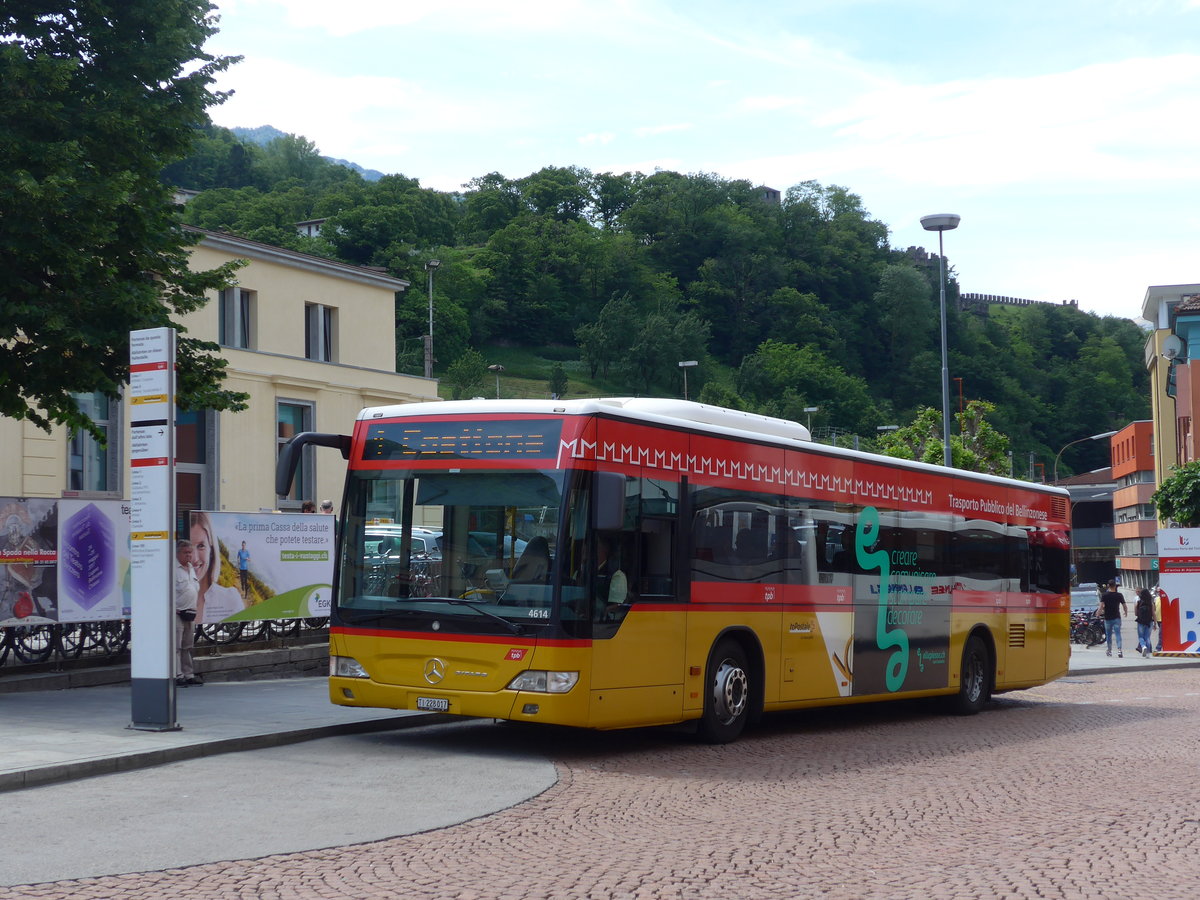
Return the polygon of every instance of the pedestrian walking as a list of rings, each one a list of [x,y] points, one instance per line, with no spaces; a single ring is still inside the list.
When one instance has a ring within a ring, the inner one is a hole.
[[[1138,650],[1144,658],[1150,656],[1151,650],[1151,633],[1154,623],[1154,600],[1149,590],[1144,588],[1138,592],[1138,599],[1135,605],[1135,619],[1137,624],[1138,642]]]
[[[1154,614],[1155,628],[1157,632],[1157,637],[1155,650],[1160,653],[1163,649],[1163,629],[1162,606],[1164,596],[1161,590],[1156,586],[1153,591],[1154,605]]]
[[[1106,591],[1100,598],[1100,611],[1103,616],[1107,643],[1106,655],[1111,657],[1114,637],[1115,634],[1118,657],[1123,657],[1121,630],[1122,609],[1128,616],[1128,608],[1124,598],[1113,581],[1109,581],[1106,586]]]

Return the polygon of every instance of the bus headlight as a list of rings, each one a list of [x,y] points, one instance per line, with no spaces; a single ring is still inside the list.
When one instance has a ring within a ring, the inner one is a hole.
[[[368,674],[361,664],[352,657],[330,656],[330,677],[369,678]]]
[[[579,673],[571,671],[558,671],[530,670],[521,673],[510,682],[509,689],[520,691],[555,693],[565,693],[570,691],[578,681]]]

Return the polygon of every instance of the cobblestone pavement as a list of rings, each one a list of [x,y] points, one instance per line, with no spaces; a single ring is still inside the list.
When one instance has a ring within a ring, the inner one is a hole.
[[[569,898],[1108,898],[1116,896],[1192,897],[1200,850],[1200,816],[1193,797],[1200,724],[1200,670],[1192,668],[1069,678],[1034,690],[1003,696],[983,715],[958,720],[930,704],[910,702],[777,715],[734,745],[700,746],[677,732],[659,730],[597,734],[480,725],[488,740],[518,749],[556,742],[560,781],[542,795],[504,811],[444,829],[362,845],[147,873],[0,889],[0,898],[395,898],[454,900]],[[301,803],[280,818],[303,813]]]

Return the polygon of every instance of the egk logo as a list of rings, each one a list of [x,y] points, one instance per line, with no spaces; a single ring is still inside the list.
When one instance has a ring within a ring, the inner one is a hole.
[[[890,555],[883,549],[868,553],[868,547],[877,542],[880,531],[879,512],[873,507],[865,507],[860,515],[859,524],[855,534],[855,551],[858,565],[866,572],[877,568],[880,573],[879,595],[880,599],[876,623],[876,645],[881,650],[896,648],[889,659],[885,673],[885,683],[889,691],[898,691],[904,682],[909,662],[909,643],[907,633],[901,628],[888,629],[887,623],[890,589]]]

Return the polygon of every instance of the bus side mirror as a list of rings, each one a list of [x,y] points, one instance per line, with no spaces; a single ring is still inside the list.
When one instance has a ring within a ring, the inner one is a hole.
[[[624,524],[625,500],[625,476],[618,473],[599,472],[595,474],[592,504],[592,527],[597,530],[620,530]]]
[[[295,471],[300,461],[302,449],[309,444],[339,449],[344,459],[349,460],[352,441],[351,436],[310,432],[303,432],[296,435],[281,448],[277,461],[275,485],[277,496],[286,497],[291,491]]]

